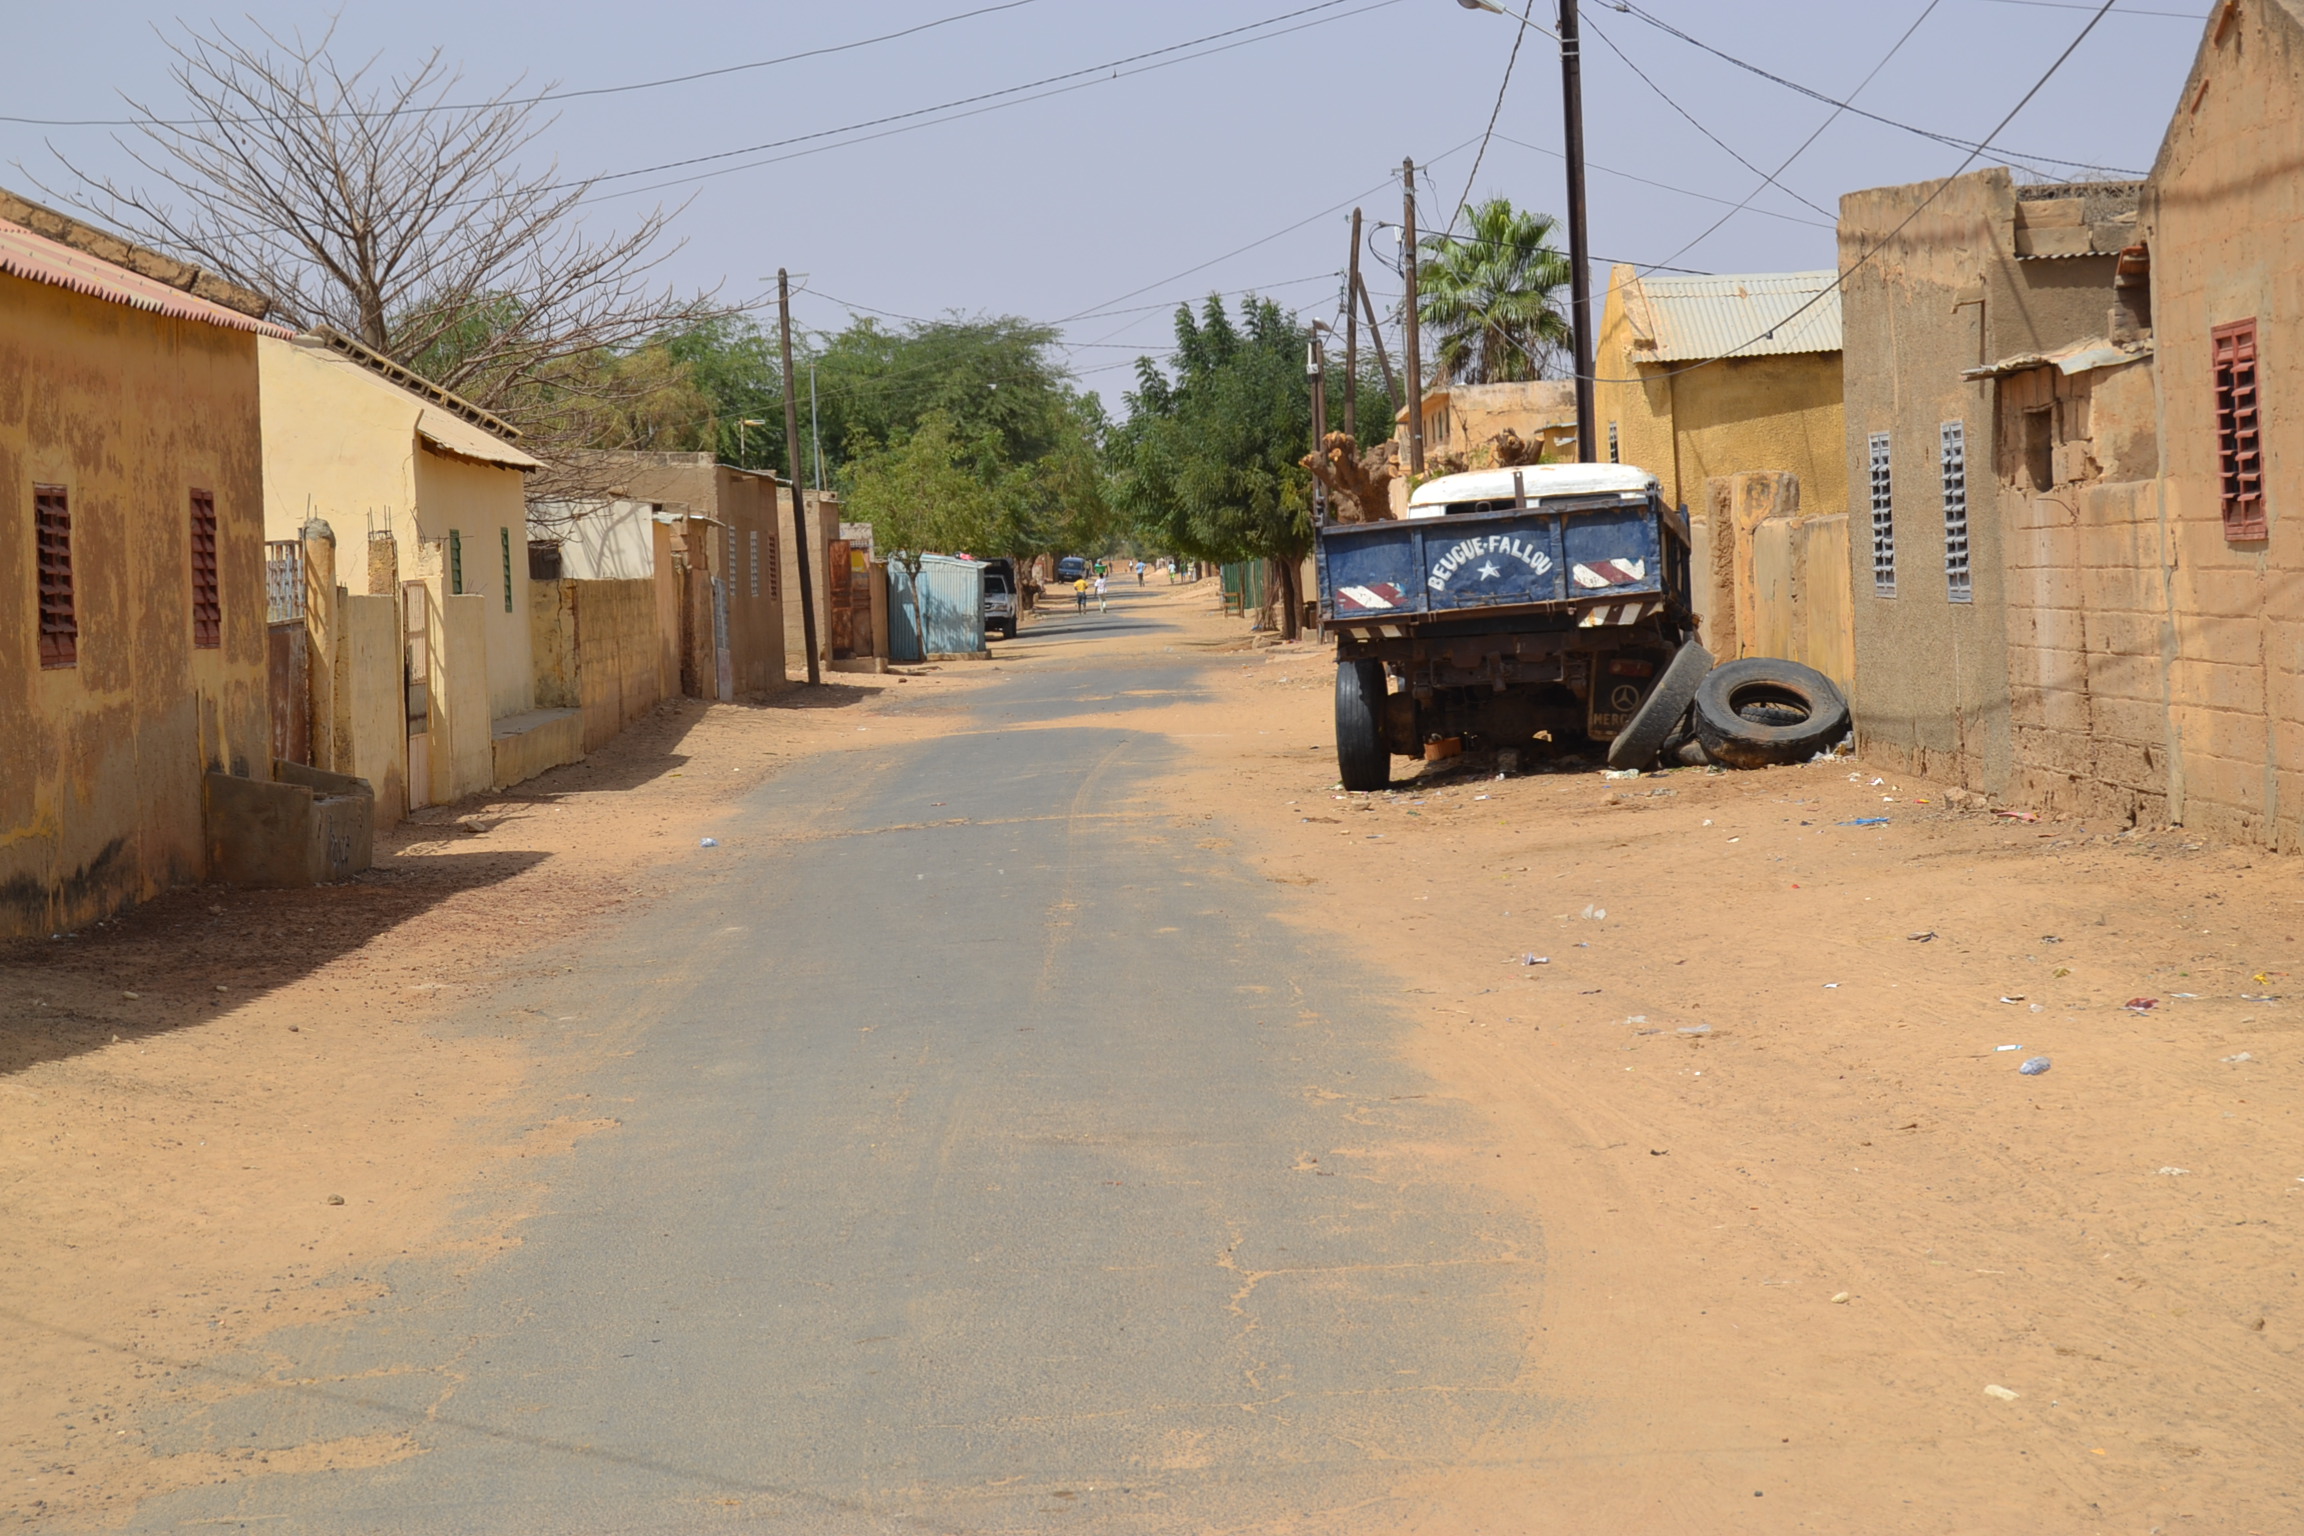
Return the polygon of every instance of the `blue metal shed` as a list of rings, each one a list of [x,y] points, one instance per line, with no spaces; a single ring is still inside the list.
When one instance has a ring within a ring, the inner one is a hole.
[[[891,558],[888,564],[890,645],[893,661],[917,663],[937,654],[981,652],[987,648],[983,616],[983,565],[949,556],[924,555],[919,576],[919,603],[915,606],[912,575],[903,557]],[[917,628],[924,619],[928,643],[923,647]]]

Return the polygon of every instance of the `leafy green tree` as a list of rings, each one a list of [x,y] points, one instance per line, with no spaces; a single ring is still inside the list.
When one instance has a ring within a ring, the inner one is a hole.
[[[1540,379],[1572,337],[1563,295],[1570,282],[1569,259],[1552,244],[1559,225],[1551,216],[1515,209],[1508,199],[1495,198],[1473,207],[1467,236],[1432,236],[1421,242],[1419,318],[1435,340],[1441,376],[1470,385]]]
[[[1001,541],[1010,510],[997,484],[997,445],[993,438],[965,439],[949,415],[931,411],[902,442],[885,448],[859,441],[857,457],[849,463],[849,488],[844,505],[845,520],[871,524],[876,549],[911,575],[916,634],[926,635],[919,604],[919,578],[925,554],[996,549]]]
[[[1211,562],[1261,558],[1269,562],[1280,600],[1282,633],[1295,638],[1300,610],[1298,564],[1312,546],[1312,482],[1299,462],[1311,445],[1311,386],[1305,370],[1305,329],[1273,300],[1250,296],[1241,302],[1237,321],[1213,294],[1196,319],[1188,305],[1176,313],[1176,346],[1164,369],[1147,358],[1138,360],[1138,388],[1126,396],[1130,418],[1112,434],[1108,457],[1116,499],[1146,543]]]

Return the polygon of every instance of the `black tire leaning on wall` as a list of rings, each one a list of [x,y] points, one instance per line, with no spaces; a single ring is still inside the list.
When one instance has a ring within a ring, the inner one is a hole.
[[[1799,663],[1773,658],[1743,658],[1718,666],[1699,687],[1692,707],[1698,738],[1712,760],[1734,767],[1753,768],[1805,761],[1842,738],[1850,725],[1846,703],[1829,678]]]
[[[1340,778],[1345,790],[1372,791],[1390,786],[1390,754],[1383,738],[1382,713],[1387,692],[1384,669],[1380,661],[1345,661],[1338,663],[1335,696],[1336,741]]]
[[[1649,768],[1689,708],[1703,680],[1713,669],[1714,659],[1700,643],[1691,639],[1680,646],[1631,720],[1609,745],[1606,761],[1614,770]]]

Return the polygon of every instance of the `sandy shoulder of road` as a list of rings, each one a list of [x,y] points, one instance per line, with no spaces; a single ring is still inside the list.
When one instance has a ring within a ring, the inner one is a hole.
[[[507,983],[559,968],[564,948],[678,879],[738,796],[799,759],[921,737],[943,727],[938,700],[988,680],[987,670],[955,665],[908,677],[837,678],[813,696],[793,689],[762,705],[669,704],[588,759],[502,794],[426,811],[381,841],[375,869],[345,885],[290,893],[184,889],[82,933],[0,949],[0,1310],[0,1519],[42,1529],[100,1526],[125,1518],[138,1500],[167,1489],[270,1472],[377,1463],[413,1453],[405,1436],[372,1436],[265,1451],[221,1445],[156,1449],[146,1437],[153,1405],[277,1388],[246,1352],[267,1331],[346,1316],[379,1296],[384,1265],[410,1255],[476,1263],[517,1243],[551,1155],[617,1123],[573,1088],[589,1049],[494,999]]]
[[[2187,1516],[2238,1531],[2304,1529],[2293,1448],[2304,1439],[2294,1222],[2304,1191],[2304,1131],[2295,1112],[2304,1048],[2298,861],[2185,837],[1950,808],[1939,790],[1852,762],[1733,774],[1695,770],[1610,782],[1594,766],[1495,779],[1491,763],[1411,775],[1387,796],[1335,790],[1329,654],[1310,643],[1228,656],[1200,701],[1171,706],[1159,723],[1187,748],[1174,796],[1231,824],[1288,922],[1344,944],[1395,989],[1376,1003],[1415,1021],[1407,1052],[1493,1127],[1479,1165],[1544,1227],[1547,1303],[1520,1343],[1522,1387],[1565,1405],[1544,1434],[1465,1447],[1465,1467],[1405,1486],[1431,1530],[1752,1530],[2142,1530]],[[1195,645],[1239,648],[1241,629],[1202,597],[1170,600]]]

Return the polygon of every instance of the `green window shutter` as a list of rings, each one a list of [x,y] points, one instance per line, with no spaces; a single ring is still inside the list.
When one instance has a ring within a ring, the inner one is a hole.
[[[459,596],[463,593],[463,576],[461,539],[459,530],[451,529],[449,533],[449,570],[451,593]]]
[[[514,611],[512,573],[512,554],[508,528],[500,528],[501,561],[502,565],[504,610],[508,615]]]

